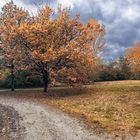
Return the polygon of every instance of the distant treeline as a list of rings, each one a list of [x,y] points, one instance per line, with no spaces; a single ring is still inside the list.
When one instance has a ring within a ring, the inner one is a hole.
[[[93,75],[91,75],[91,80],[94,81],[107,81],[124,80],[140,80],[140,73],[139,71],[135,72],[132,72],[131,68],[127,61],[128,60],[123,57],[122,57],[117,60],[112,61],[106,64],[98,64],[97,68],[93,71]]]
[[[121,59],[114,61],[109,62],[111,63],[105,64],[98,64],[97,68],[95,69],[90,77],[91,82],[104,81],[124,80],[128,80],[132,79],[136,80],[140,80],[140,73],[132,73],[129,67],[129,66],[124,58],[119,58]],[[32,72],[25,70],[21,71],[21,70],[15,73],[15,87],[18,88],[26,88],[35,87],[39,87],[43,86],[43,82],[41,77],[39,76],[34,76],[37,75],[32,73]],[[10,88],[11,86],[11,78],[9,70],[7,69],[8,70],[1,71],[0,80],[0,88]]]

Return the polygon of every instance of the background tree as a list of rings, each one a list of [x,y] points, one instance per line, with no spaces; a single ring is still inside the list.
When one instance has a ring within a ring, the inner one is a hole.
[[[135,75],[135,78],[140,79],[140,43],[137,43],[133,46],[135,47],[129,48],[127,49],[125,55],[130,68],[132,73]]]
[[[121,80],[126,80],[131,79],[132,73],[131,73],[129,65],[126,58],[124,57],[126,56],[123,56],[119,58],[118,65],[120,72],[120,76]]]
[[[130,70],[129,66],[127,62],[127,59],[123,56],[119,58],[119,59],[111,61],[108,63],[104,63],[100,61],[100,63],[98,63],[96,71],[93,71],[92,75],[91,75],[91,79],[93,79],[92,77],[94,77],[94,82],[95,81],[107,81],[122,80],[127,80],[132,78],[132,74]]]

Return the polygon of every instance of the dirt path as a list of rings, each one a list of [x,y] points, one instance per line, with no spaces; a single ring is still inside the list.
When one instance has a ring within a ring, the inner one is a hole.
[[[0,96],[0,104],[13,107],[19,114],[22,118],[20,122],[21,127],[25,127],[25,132],[23,133],[24,137],[24,140],[111,140],[112,138],[104,134],[100,135],[100,136],[96,134],[85,129],[85,126],[82,124],[76,119],[70,117],[64,113],[50,107],[48,107],[35,103],[22,100],[18,100],[10,97],[6,97]],[[113,138],[113,140],[121,140],[118,138]],[[128,136],[128,140],[132,138]]]

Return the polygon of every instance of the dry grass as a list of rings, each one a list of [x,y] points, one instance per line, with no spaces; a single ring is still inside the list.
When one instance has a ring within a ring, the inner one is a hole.
[[[28,91],[16,92],[18,96],[33,99],[41,103],[51,105],[56,107],[62,110],[78,117],[87,122],[88,125],[92,128],[101,128],[106,130],[110,132],[119,131],[124,133],[125,132],[134,131],[132,132],[140,131],[140,103],[139,105],[140,99],[140,84],[132,83],[127,82],[127,84],[110,84],[112,85],[99,84],[91,85],[84,89],[74,88],[54,88],[49,90],[49,92],[50,96],[42,96],[42,93],[39,91]]]
[[[92,86],[94,87],[89,89],[84,94],[73,96],[69,96],[58,98],[43,99],[42,100],[41,102],[48,103],[51,105],[54,105],[65,111],[70,113],[75,114],[87,121],[91,128],[92,127],[97,127],[97,125],[108,130],[108,131],[121,130],[127,131],[140,129],[140,106],[138,103],[140,100],[140,86],[117,86],[119,85],[111,87],[113,86],[108,87],[104,86],[100,87],[101,86]]]

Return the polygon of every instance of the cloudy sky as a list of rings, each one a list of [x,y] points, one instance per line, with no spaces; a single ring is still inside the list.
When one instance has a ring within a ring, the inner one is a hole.
[[[106,29],[106,53],[104,54],[108,60],[109,59],[116,58],[120,56],[126,48],[130,47],[135,43],[139,41],[140,41],[140,0],[57,0],[57,3],[61,3],[64,7],[69,7],[70,5],[73,14],[76,13],[80,13],[81,15],[81,20],[85,22],[90,18],[94,18],[101,22],[101,23],[105,25]],[[24,7],[31,10],[33,13],[36,9],[34,5],[34,0],[12,0],[18,5]],[[9,1],[11,0],[0,0],[0,6]],[[54,4],[55,6],[58,4]]]

